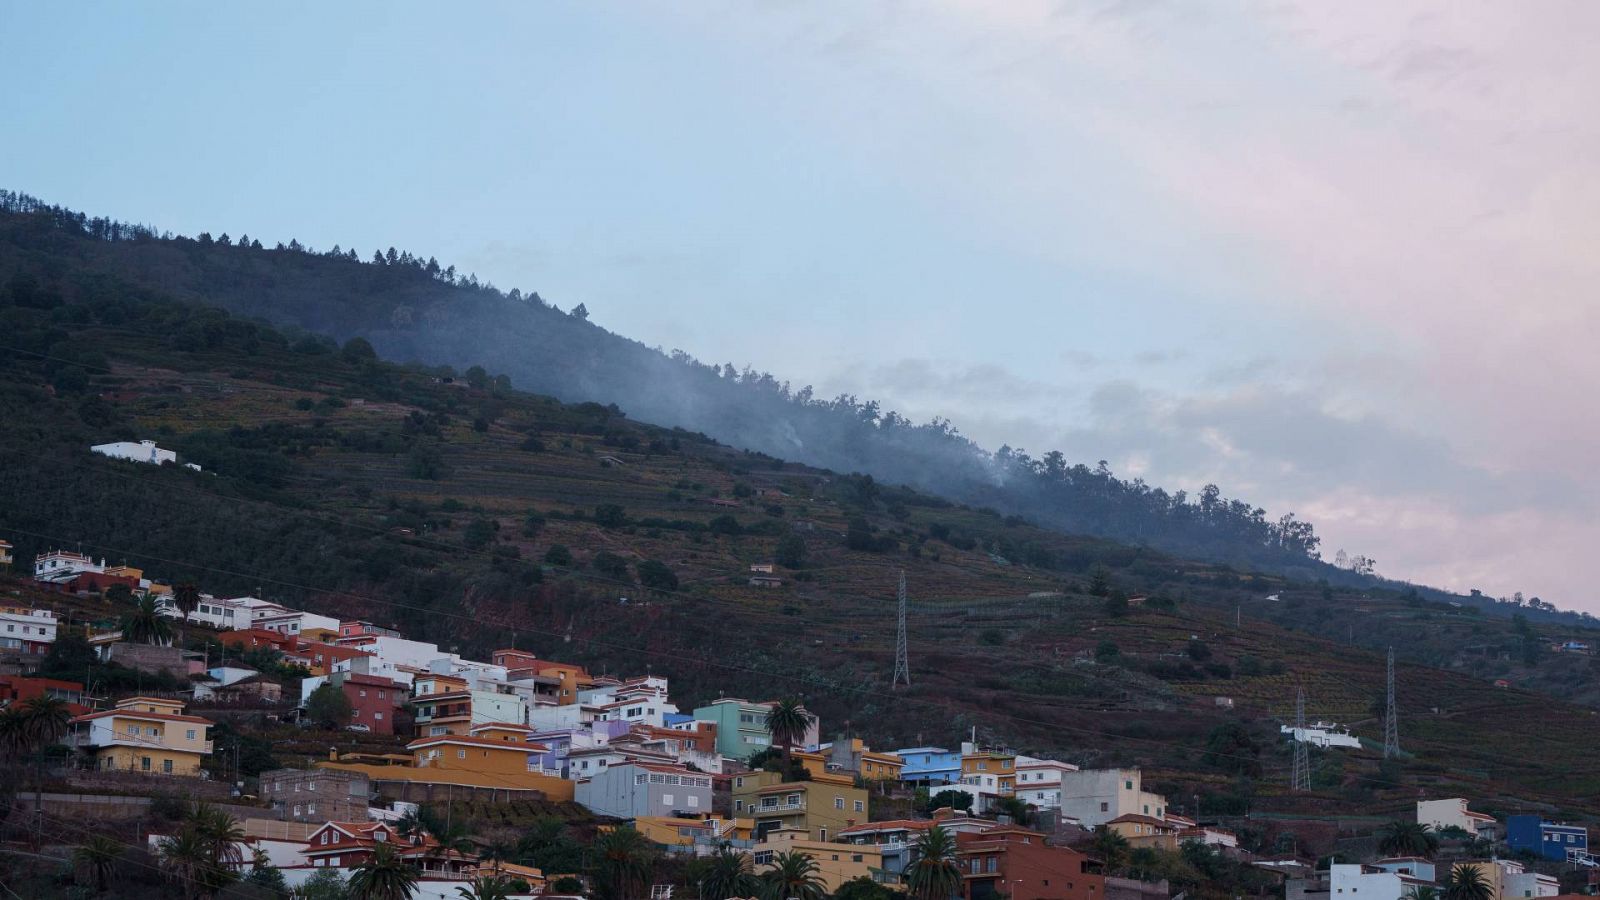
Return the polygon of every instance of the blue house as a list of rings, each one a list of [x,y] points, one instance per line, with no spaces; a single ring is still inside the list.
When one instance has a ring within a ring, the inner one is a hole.
[[[1581,826],[1548,823],[1535,815],[1517,815],[1508,817],[1506,829],[1506,844],[1514,850],[1528,850],[1550,860],[1565,861],[1573,851],[1587,854],[1587,829]]]
[[[959,783],[961,775],[961,753],[944,748],[927,746],[901,749],[892,751],[905,762],[900,776],[904,783],[934,785]]]

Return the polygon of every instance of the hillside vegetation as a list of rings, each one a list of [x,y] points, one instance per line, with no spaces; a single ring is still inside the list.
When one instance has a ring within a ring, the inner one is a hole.
[[[1576,814],[1600,810],[1600,774],[1590,751],[1600,733],[1594,710],[1487,680],[1500,675],[1588,700],[1594,684],[1588,657],[1551,656],[1547,643],[1580,630],[1498,620],[1401,592],[1356,592],[1182,559],[1147,548],[1062,533],[861,475],[842,475],[727,446],[695,432],[640,424],[615,405],[568,403],[518,391],[503,374],[386,364],[365,339],[344,341],[276,327],[63,265],[50,280],[10,277],[0,289],[5,354],[0,379],[0,535],[16,543],[19,560],[54,545],[71,545],[221,593],[256,592],[344,616],[364,616],[475,656],[508,643],[610,672],[665,672],[683,703],[702,703],[723,692],[762,697],[802,693],[830,732],[851,728],[879,746],[956,741],[964,732],[1084,763],[1142,763],[1165,788],[1220,811],[1280,806],[1288,759],[1275,728],[1304,684],[1313,716],[1336,717],[1375,737],[1384,645],[1395,642],[1405,658],[1451,668],[1402,665],[1400,695],[1406,763],[1382,765],[1375,753],[1330,754],[1317,760],[1321,799],[1331,814],[1394,809],[1421,789],[1469,793],[1505,810],[1545,802]],[[88,452],[91,443],[144,437],[175,448],[205,472],[118,462]],[[913,686],[891,691],[894,587],[902,569],[910,586]],[[776,561],[780,587],[751,586],[750,565]]]

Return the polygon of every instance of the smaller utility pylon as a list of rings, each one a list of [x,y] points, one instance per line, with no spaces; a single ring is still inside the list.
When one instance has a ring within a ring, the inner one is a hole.
[[[1386,705],[1384,755],[1385,759],[1398,757],[1400,753],[1398,734],[1398,718],[1395,681],[1395,659],[1393,647],[1388,648],[1386,678]]]
[[[897,633],[895,666],[892,679],[892,689],[904,683],[908,688],[911,682],[909,672],[907,621],[907,594],[905,573],[903,568],[900,573],[897,595]]]
[[[1309,790],[1310,784],[1308,749],[1305,727],[1305,691],[1302,685],[1297,692],[1293,758],[1292,789],[1295,793]]]

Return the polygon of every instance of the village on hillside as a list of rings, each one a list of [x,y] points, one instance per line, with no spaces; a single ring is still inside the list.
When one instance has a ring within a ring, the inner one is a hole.
[[[412,897],[743,897],[1095,900],[1159,900],[1222,884],[1234,895],[1341,900],[1502,900],[1594,892],[1600,883],[1586,828],[1527,813],[1497,820],[1461,797],[1420,797],[1413,818],[1369,824],[1335,847],[1246,848],[1231,821],[1146,789],[1139,768],[1086,768],[982,743],[929,716],[926,745],[877,749],[790,697],[724,698],[685,710],[673,702],[668,678],[652,672],[610,675],[510,646],[473,661],[372,622],[333,618],[252,596],[221,597],[69,550],[52,550],[32,560],[30,583],[47,602],[0,608],[0,725],[14,773],[7,836],[32,846],[75,845],[72,868],[90,882],[139,864],[193,896],[242,885],[309,896],[370,896],[363,886],[401,872]],[[278,753],[303,765],[246,766],[241,755],[257,722],[340,734],[347,747]],[[120,627],[63,623],[51,602],[92,597],[124,606]],[[1284,740],[1321,751],[1362,746],[1336,723],[1284,723]],[[118,679],[71,681],[55,666],[75,651]],[[461,823],[498,810],[506,826],[472,833]],[[93,827],[122,820],[135,823],[112,836]],[[0,540],[0,565],[12,569],[11,545]]]

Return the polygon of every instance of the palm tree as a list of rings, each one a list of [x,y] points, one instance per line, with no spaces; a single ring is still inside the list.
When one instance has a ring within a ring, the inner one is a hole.
[[[176,835],[162,839],[158,847],[158,856],[161,868],[167,876],[181,887],[185,897],[196,898],[213,895],[233,880],[236,874],[227,868],[217,865],[213,858],[213,846],[196,828],[185,825]]]
[[[1101,824],[1095,829],[1090,853],[1101,860],[1108,874],[1123,869],[1128,863],[1130,846],[1125,836]]]
[[[132,643],[137,643],[166,646],[171,644],[172,630],[167,617],[160,612],[153,597],[147,595],[142,597],[133,611],[124,617],[123,632],[124,639]]]
[[[610,900],[633,900],[643,895],[654,862],[652,849],[648,841],[634,828],[624,825],[612,829],[600,837],[594,845],[598,855],[596,876],[601,895]]]
[[[214,865],[236,871],[243,863],[242,844],[246,839],[246,835],[235,818],[225,811],[202,801],[195,804],[186,820],[186,827],[193,829],[205,842]]]
[[[1409,856],[1430,857],[1438,851],[1439,839],[1427,824],[1403,821],[1393,821],[1380,828],[1377,834],[1379,852],[1388,856]]]
[[[179,645],[183,645],[183,626],[188,620],[188,616],[199,606],[200,590],[193,582],[184,581],[173,585],[172,600],[174,605],[182,615],[179,621]]]
[[[815,717],[805,710],[800,700],[796,698],[789,698],[777,702],[770,707],[765,719],[765,725],[773,741],[781,747],[786,773],[789,767],[792,745],[805,735]]]
[[[1027,802],[1018,796],[1001,797],[993,806],[993,812],[1009,816],[1016,825],[1025,827],[1029,825],[1032,813],[1031,809]]]
[[[124,851],[123,844],[103,835],[93,835],[86,840],[84,844],[74,849],[71,858],[73,867],[78,877],[91,883],[96,894],[105,894]]]
[[[791,897],[800,900],[820,900],[828,893],[815,858],[799,851],[787,851],[775,855],[766,870],[761,873],[762,896],[768,900],[786,900]]]
[[[38,695],[24,702],[15,710],[8,708],[7,720],[4,724],[5,742],[13,753],[29,752],[33,755],[34,769],[35,812],[37,820],[42,821],[42,800],[44,749],[59,743],[67,731],[72,717],[67,702],[57,697]]]
[[[1491,900],[1493,890],[1480,866],[1476,864],[1466,863],[1459,863],[1453,866],[1447,879],[1443,896],[1444,900]]]
[[[377,843],[373,855],[355,869],[349,880],[350,897],[354,900],[410,900],[419,878],[419,873],[415,867],[406,862],[392,845],[387,843]]]
[[[910,895],[917,900],[945,900],[961,892],[962,876],[957,863],[957,846],[954,834],[935,824],[919,837],[914,846],[914,862],[910,865],[907,878]]]
[[[507,900],[511,895],[510,880],[496,875],[480,877],[472,881],[466,886],[457,887],[456,892],[462,900]]]
[[[702,900],[726,900],[731,897],[747,897],[756,892],[758,882],[754,874],[750,855],[723,842],[709,859],[707,869],[700,886]]]

